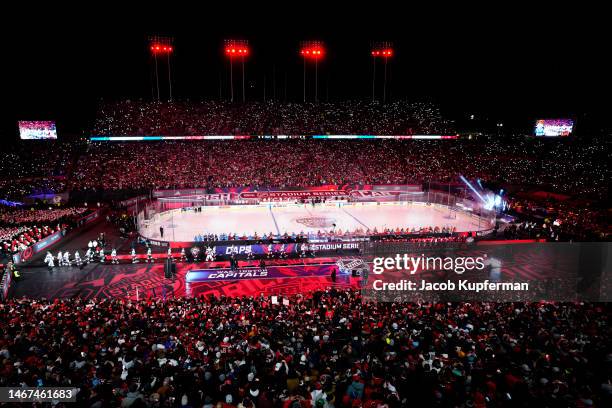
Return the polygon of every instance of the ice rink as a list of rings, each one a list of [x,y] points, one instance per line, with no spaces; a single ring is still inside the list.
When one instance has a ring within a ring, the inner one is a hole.
[[[328,202],[314,207],[310,204],[270,204],[203,207],[201,212],[177,209],[160,213],[139,230],[146,238],[168,241],[191,242],[199,234],[213,234],[232,233],[249,236],[266,234],[307,233],[349,231],[375,229],[379,231],[389,228],[410,228],[454,226],[459,231],[472,231],[490,229],[491,222],[466,212],[450,211],[448,207],[432,204],[398,202],[386,203],[350,203]],[[160,237],[160,226],[164,227],[164,237]]]

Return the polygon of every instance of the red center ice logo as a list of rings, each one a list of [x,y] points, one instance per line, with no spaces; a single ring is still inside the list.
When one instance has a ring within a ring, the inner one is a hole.
[[[296,222],[310,228],[326,228],[331,227],[335,224],[335,219],[324,217],[305,217],[301,218],[295,219],[295,223]]]

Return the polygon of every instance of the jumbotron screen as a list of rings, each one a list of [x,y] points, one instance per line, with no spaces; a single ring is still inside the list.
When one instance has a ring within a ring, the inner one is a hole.
[[[23,140],[30,140],[53,139],[57,139],[56,125],[54,121],[20,121],[18,122],[20,137]]]
[[[541,119],[536,121],[535,130],[535,136],[550,137],[568,136],[572,133],[574,124],[572,119]]]

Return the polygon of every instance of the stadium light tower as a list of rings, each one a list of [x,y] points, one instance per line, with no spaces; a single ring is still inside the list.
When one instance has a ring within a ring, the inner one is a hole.
[[[245,59],[250,53],[250,48],[247,40],[230,40],[224,40],[224,53],[229,58],[230,64],[230,99],[232,103],[234,100],[233,71],[233,59],[237,57],[240,58],[242,69],[242,102],[244,103],[246,99],[245,96]]]
[[[371,54],[373,62],[373,69],[372,92],[372,101],[375,101],[376,70],[376,59],[382,58],[384,62],[384,72],[383,95],[383,103],[386,102],[387,73],[387,66],[389,58],[393,57],[394,54],[393,43],[386,41],[382,42],[376,42],[372,44],[371,50]]]
[[[300,48],[300,53],[303,58],[304,69],[303,74],[303,101],[306,102],[306,61],[309,60],[314,61],[315,69],[315,102],[318,102],[318,62],[324,57],[325,53],[325,48],[323,42],[319,41],[302,41]]]
[[[173,38],[169,37],[164,37],[154,36],[149,38],[149,49],[154,58],[155,68],[155,73],[157,96],[158,103],[160,100],[159,75],[158,70],[158,57],[166,56],[167,60],[168,74],[169,98],[170,102],[172,99],[172,91],[171,68],[170,56],[174,53]]]

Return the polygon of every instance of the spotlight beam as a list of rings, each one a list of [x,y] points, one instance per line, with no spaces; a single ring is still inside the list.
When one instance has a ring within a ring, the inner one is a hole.
[[[484,204],[487,204],[487,200],[478,192],[466,178],[462,175],[460,175],[460,178],[470,189],[472,191],[479,197]]]

